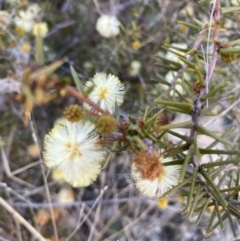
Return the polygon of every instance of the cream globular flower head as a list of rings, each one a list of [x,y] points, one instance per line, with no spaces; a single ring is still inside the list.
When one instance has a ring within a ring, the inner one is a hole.
[[[39,5],[35,3],[31,4],[30,4],[27,9],[26,11],[28,14],[32,14],[32,18],[37,18],[41,16],[41,9]]]
[[[137,76],[140,70],[142,65],[141,62],[137,61],[138,60],[133,60],[130,64],[129,75],[133,77]]]
[[[34,25],[34,22],[32,18],[32,14],[30,14],[27,12],[21,10],[20,12],[19,10],[19,16],[17,16],[14,18],[14,22],[16,26],[23,30],[25,32],[29,33],[32,29]]]
[[[48,29],[47,23],[45,22],[39,22],[41,23],[37,23],[33,26],[33,30],[32,31],[34,36],[38,36],[43,38],[47,35]]]
[[[142,151],[133,157],[133,163],[131,169],[131,175],[135,182],[137,187],[141,193],[149,197],[155,197],[159,198],[170,189],[178,184],[179,177],[180,173],[180,165],[166,166],[162,164],[171,161],[171,158],[164,158],[156,152],[150,154],[146,151]]]
[[[101,171],[101,166],[104,156],[104,152],[100,148],[98,144],[98,135],[94,130],[95,126],[89,122],[82,122],[82,121],[73,123],[66,121],[64,125],[58,124],[45,136],[44,145],[44,150],[43,154],[45,163],[47,167],[63,172],[62,173],[63,180],[69,183],[75,187],[84,187],[90,185],[97,177]]]
[[[19,11],[18,16],[15,17],[14,20],[15,25],[24,31],[28,33],[31,32],[36,22],[42,17],[41,14],[41,9],[38,4],[30,4],[26,10],[25,11],[21,10]]]
[[[104,73],[96,73],[92,79],[86,82],[85,89],[87,89],[93,86],[94,87],[93,89],[88,96],[90,100],[97,104],[104,110],[110,113],[111,114],[113,114],[115,110],[115,105],[119,106],[123,103],[124,95],[124,86],[117,77],[111,74],[108,75]],[[88,104],[84,104],[84,107],[89,110],[93,110],[92,109]]]
[[[106,38],[114,37],[118,35],[120,31],[119,26],[120,26],[120,22],[118,20],[115,16],[103,15],[101,15],[98,19],[96,25],[96,29],[99,33],[102,36]]]

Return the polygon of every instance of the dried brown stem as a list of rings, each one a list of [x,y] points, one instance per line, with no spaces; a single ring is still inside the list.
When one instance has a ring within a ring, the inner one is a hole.
[[[46,240],[32,225],[25,219],[16,211],[2,198],[0,196],[0,205],[8,211],[15,219],[16,220],[20,223],[34,235],[38,240],[42,241],[46,241]]]
[[[86,103],[92,107],[97,111],[104,115],[108,115],[108,113],[103,110],[96,104],[88,98],[81,93],[76,90],[72,87],[67,85],[66,90],[69,94]]]
[[[95,110],[104,115],[109,115],[109,113],[108,113],[99,107],[100,106],[96,104],[87,97],[85,96],[81,93],[76,90],[72,87],[71,86],[67,86],[66,89],[67,92],[71,95],[75,97],[81,101],[86,103],[95,109]],[[123,136],[126,136],[127,133],[124,127],[117,121],[117,124],[120,131],[122,132]],[[94,115],[95,114],[93,113],[90,115]],[[97,114],[95,115],[96,117],[97,115]]]

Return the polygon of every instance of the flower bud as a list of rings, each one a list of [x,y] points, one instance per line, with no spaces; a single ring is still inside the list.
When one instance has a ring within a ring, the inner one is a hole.
[[[76,104],[74,105],[70,105],[69,107],[65,108],[64,112],[64,116],[68,121],[73,122],[77,122],[81,120],[82,116],[82,111],[80,107]]]
[[[96,131],[102,134],[110,135],[111,134],[116,130],[117,124],[116,120],[111,116],[109,115],[104,115],[100,117],[99,118],[97,124],[96,130],[98,130]]]
[[[158,201],[158,207],[161,209],[165,209],[168,205],[168,200],[165,198],[159,198]]]
[[[199,94],[201,90],[205,88],[206,87],[202,85],[198,79],[194,84],[193,87],[193,92],[197,94]]]

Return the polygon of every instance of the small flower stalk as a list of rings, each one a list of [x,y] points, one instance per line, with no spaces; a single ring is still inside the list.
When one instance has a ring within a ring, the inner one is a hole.
[[[41,23],[36,23],[33,28],[33,34],[35,37],[35,60],[37,64],[42,65],[44,63],[45,59],[43,45],[43,38],[46,37],[48,30],[47,24],[44,22],[39,22]]]
[[[133,158],[133,163],[131,169],[131,173],[132,177],[135,181],[137,187],[141,193],[149,197],[155,197],[159,198],[170,189],[178,184],[179,176],[180,166],[165,166],[163,164],[172,160],[169,158],[164,158],[155,151],[150,154],[147,150],[143,150],[136,154]]]

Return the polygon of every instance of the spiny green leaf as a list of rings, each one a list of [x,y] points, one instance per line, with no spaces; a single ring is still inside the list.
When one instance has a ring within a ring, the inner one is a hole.
[[[200,172],[206,181],[208,185],[206,185],[206,186],[211,194],[215,196],[217,201],[218,199],[221,205],[225,210],[227,207],[228,203],[223,196],[219,190],[215,185],[212,180],[208,177],[207,173],[202,169],[198,172]]]
[[[214,96],[215,97],[217,93],[224,89],[225,88],[230,84],[229,82],[225,82],[225,83],[216,87],[203,96],[202,99],[204,101],[209,98]]]
[[[169,129],[170,130],[166,130],[168,133],[174,136],[179,138],[180,139],[184,141],[188,141],[189,137],[188,137],[185,135],[180,134],[177,132],[175,132]]]
[[[193,194],[195,190],[195,184],[197,171],[197,167],[194,167],[193,178],[192,182],[191,183],[190,189],[187,201],[187,205],[186,207],[188,211],[190,209],[190,205],[192,201],[193,197]]]
[[[202,168],[208,168],[218,166],[228,166],[226,165],[231,164],[238,165],[240,163],[240,159],[235,159],[233,160],[219,161],[211,163],[206,163],[202,164]],[[231,153],[227,153],[223,152],[225,153],[220,152],[219,154],[229,154]],[[213,153],[207,153],[210,154],[216,154],[215,152]],[[201,150],[200,148],[200,152],[201,154]],[[235,152],[234,154],[236,154]]]
[[[226,213],[227,211],[227,215],[231,229],[234,236],[236,239],[237,236],[235,228],[233,222],[230,212],[227,210]]]
[[[184,102],[179,102],[164,100],[160,98],[158,98],[154,100],[154,103],[163,105],[165,106],[176,107],[180,109],[186,110],[190,112],[192,110],[193,106],[192,104]]]
[[[192,127],[192,123],[191,121],[187,121],[185,122],[173,124],[170,124],[164,125],[158,128],[161,130],[175,129],[178,128],[186,128],[188,129]]]
[[[230,6],[226,7],[222,7],[221,9],[223,14],[235,12],[240,11],[240,7],[234,6]]]
[[[193,24],[183,21],[177,21],[178,23],[188,27],[194,30],[199,31],[199,26],[197,26]]]
[[[202,126],[197,126],[197,131],[201,133],[202,134],[208,135],[208,136],[212,137],[212,138],[217,140],[222,143],[229,146],[232,146],[232,143],[228,141],[227,140],[220,137],[216,135],[211,131],[207,129]]]
[[[214,202],[215,208],[219,222],[220,226],[222,230],[223,231],[224,231],[224,227],[222,219],[219,208],[221,207],[219,206],[217,201],[215,200]]]
[[[213,208],[212,214],[208,222],[208,224],[206,228],[206,237],[210,235],[211,234],[213,230],[211,232],[211,226],[212,228],[213,224],[216,214],[216,208],[214,205],[214,210]]]
[[[239,54],[240,52],[240,48],[236,48],[238,47],[234,48],[220,48],[220,49],[219,53],[222,54]]]
[[[77,88],[79,92],[84,93],[84,88],[82,83],[80,79],[79,78],[77,73],[73,67],[74,66],[70,66],[71,73]]]
[[[220,224],[219,219],[212,227],[206,230],[206,234],[205,237],[209,237],[212,233],[219,225]],[[225,211],[221,217],[222,222],[228,217],[227,213]]]
[[[191,206],[188,214],[188,216],[189,220],[192,216],[195,208],[199,199],[200,201],[204,194],[206,193],[202,192],[201,191],[201,186],[198,186],[196,193]]]
[[[188,164],[189,164],[190,160],[193,150],[193,149],[194,148],[192,144],[189,148],[188,152],[183,164],[180,175],[179,182],[182,182],[184,178],[187,168]]]
[[[199,215],[195,223],[197,226],[201,220],[201,219],[207,208],[209,203],[210,203],[211,199],[212,198],[208,198],[205,203],[199,214]]]

